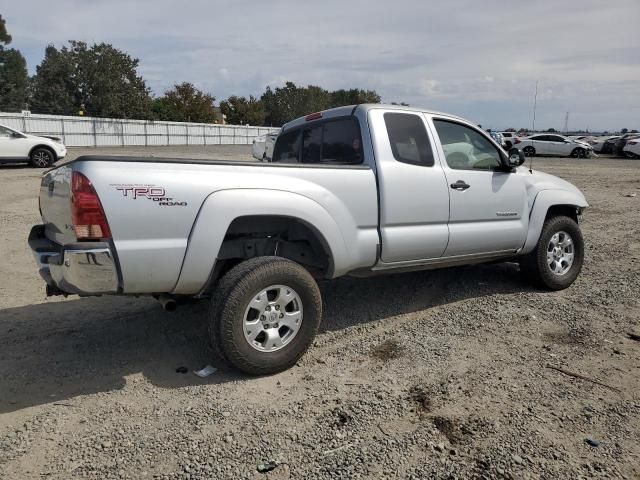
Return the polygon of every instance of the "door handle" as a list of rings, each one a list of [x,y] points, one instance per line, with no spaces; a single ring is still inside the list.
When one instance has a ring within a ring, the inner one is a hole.
[[[455,183],[450,184],[450,187],[453,189],[460,190],[462,191],[467,189],[471,186],[462,180],[459,180]]]

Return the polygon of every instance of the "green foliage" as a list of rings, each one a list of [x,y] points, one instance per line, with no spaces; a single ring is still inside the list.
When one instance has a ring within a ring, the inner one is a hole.
[[[175,85],[173,89],[165,92],[164,96],[154,99],[153,104],[153,110],[154,118],[160,120],[184,122],[213,123],[216,119],[216,112],[214,106],[214,97],[198,89],[191,83],[186,82]]]
[[[311,85],[304,87],[298,87],[292,82],[286,82],[284,86],[273,90],[268,86],[262,96],[261,100],[266,111],[266,125],[280,126],[286,122],[306,114],[340,106],[364,103],[380,103],[380,97],[375,91],[354,89],[330,92],[320,87]]]
[[[19,51],[15,49],[6,49],[5,45],[9,44],[12,40],[6,28],[6,22],[0,14],[0,110],[9,111],[19,111],[25,108],[28,96],[28,76],[25,59]]]
[[[623,135],[627,133],[628,133],[628,129],[627,128],[623,128],[621,131],[621,132]]]
[[[6,20],[0,14],[0,43],[7,45],[12,42],[12,38],[9,34],[6,28]]]
[[[220,102],[220,109],[222,114],[226,116],[226,123],[234,125],[263,125],[265,120],[266,114],[263,102],[251,96],[248,99],[244,97],[240,97],[233,95],[224,101]]]
[[[74,81],[74,65],[70,56],[64,54],[50,44],[45,51],[45,56],[32,80],[32,94],[31,109],[37,112],[67,115],[77,115],[80,108],[79,99],[75,96],[76,89]]]
[[[71,113],[69,110],[86,112],[86,114],[94,116],[120,118],[149,118],[151,114],[151,101],[150,92],[143,79],[137,73],[139,61],[109,44],[102,43],[89,46],[84,42],[70,41],[68,46],[63,46],[59,51],[52,46],[47,47],[44,60],[38,68],[33,83],[33,109],[48,113]],[[59,100],[55,100],[58,95],[63,97]],[[61,78],[60,74],[67,75]]]
[[[26,107],[28,96],[28,86],[29,82],[25,59],[19,51],[14,49],[6,49],[0,48],[0,110],[5,111],[20,111]]]
[[[363,90],[355,88],[357,89],[344,90],[344,89],[337,90],[331,93],[331,107],[337,107],[347,105],[353,105],[371,103],[380,103],[381,98],[374,90]]]

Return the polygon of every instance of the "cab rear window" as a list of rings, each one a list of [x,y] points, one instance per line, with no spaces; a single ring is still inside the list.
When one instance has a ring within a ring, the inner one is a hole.
[[[273,162],[323,164],[337,164],[348,165],[359,164],[363,162],[362,146],[359,126],[356,117],[349,117],[345,118],[334,119],[318,122],[292,130],[279,136],[274,149]]]

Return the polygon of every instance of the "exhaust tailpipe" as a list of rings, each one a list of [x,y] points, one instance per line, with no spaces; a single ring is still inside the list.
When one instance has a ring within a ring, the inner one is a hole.
[[[163,293],[156,296],[155,297],[161,305],[164,310],[168,312],[174,312],[177,308],[177,303],[175,299],[166,293]]]

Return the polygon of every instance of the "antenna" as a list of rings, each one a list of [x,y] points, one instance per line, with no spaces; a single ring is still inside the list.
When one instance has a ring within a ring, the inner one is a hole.
[[[532,129],[532,133],[535,133],[535,129],[536,109],[537,105],[538,83],[538,79],[536,82],[534,98],[533,113]],[[529,172],[532,174],[533,156],[534,155],[531,156]]]

